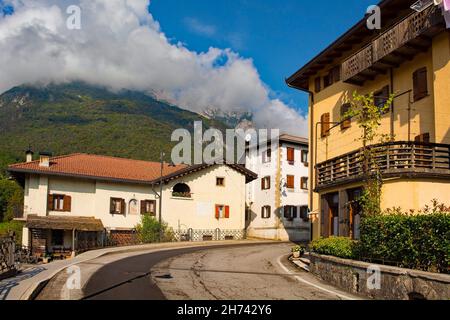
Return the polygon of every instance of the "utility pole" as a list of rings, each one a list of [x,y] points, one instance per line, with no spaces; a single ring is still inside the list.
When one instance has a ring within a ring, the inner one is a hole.
[[[159,203],[159,241],[162,242],[163,235],[162,224],[162,198],[163,188],[163,184],[162,177],[163,179],[164,160],[164,156],[165,156],[164,152],[161,151],[160,158],[161,165],[160,180]]]

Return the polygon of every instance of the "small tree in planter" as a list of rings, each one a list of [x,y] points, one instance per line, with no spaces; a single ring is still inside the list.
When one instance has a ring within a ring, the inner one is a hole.
[[[304,255],[305,251],[305,247],[297,245],[298,246],[294,246],[291,251],[292,251],[293,257],[295,258],[299,258]]]

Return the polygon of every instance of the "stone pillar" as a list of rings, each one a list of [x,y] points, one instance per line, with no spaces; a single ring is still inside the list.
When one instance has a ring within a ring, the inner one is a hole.
[[[350,224],[348,202],[348,194],[346,190],[340,190],[339,193],[339,236],[348,237],[350,236]]]

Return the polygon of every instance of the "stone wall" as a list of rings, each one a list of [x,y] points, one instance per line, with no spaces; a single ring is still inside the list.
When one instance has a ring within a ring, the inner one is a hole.
[[[346,291],[351,293],[376,299],[397,300],[412,300],[416,299],[439,300],[446,300],[450,299],[450,275],[432,273],[395,267],[365,263],[360,261],[349,260],[333,257],[314,254],[311,254],[311,259],[310,272],[322,279]],[[380,270],[379,277],[372,270]],[[378,277],[379,282],[376,281]]]

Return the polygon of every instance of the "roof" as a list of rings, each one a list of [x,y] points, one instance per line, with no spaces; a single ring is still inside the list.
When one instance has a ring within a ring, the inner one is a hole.
[[[306,138],[292,135],[286,134],[282,134],[281,136],[280,134],[279,140],[283,142],[287,142],[291,143],[304,145],[308,146],[309,144],[309,140]]]
[[[25,226],[30,229],[40,229],[63,230],[74,230],[90,232],[96,232],[103,231],[104,227],[100,219],[96,219],[92,217],[84,217],[62,216],[46,216],[28,215],[27,220]]]
[[[365,44],[364,38],[379,36],[379,30],[368,30],[366,23],[366,15],[345,33],[317,55],[291,76],[285,82],[290,86],[305,91],[309,91],[309,77],[315,75],[320,70],[330,65],[335,59],[343,56],[347,52],[351,52],[357,45],[361,46]],[[381,0],[378,5],[381,9],[381,21],[384,26],[391,24],[394,21],[399,19],[407,13],[413,11],[409,7],[417,0]],[[406,11],[403,14],[402,10]]]
[[[8,167],[9,171],[14,174],[27,173],[44,174],[56,176],[76,177],[89,179],[120,182],[144,184],[150,184],[159,183],[161,176],[161,163],[104,156],[77,153],[69,155],[50,158],[50,167],[44,167],[39,165],[39,161],[35,161],[15,164]],[[193,166],[181,165],[173,166],[165,163],[163,167],[163,180],[168,180],[164,177],[174,177],[178,175],[184,175],[198,170],[200,166]],[[256,179],[256,174],[244,168],[244,169],[231,165],[230,166],[241,173],[246,175],[248,179]],[[202,165],[202,169],[208,165]]]

